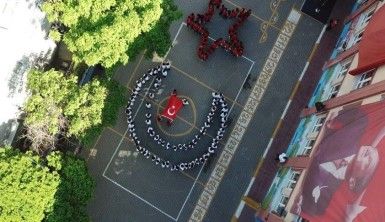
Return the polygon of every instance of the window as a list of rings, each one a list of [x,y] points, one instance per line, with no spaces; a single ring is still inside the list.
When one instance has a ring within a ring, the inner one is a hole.
[[[342,62],[336,78],[340,78],[341,76],[345,76],[349,69],[352,62],[352,60],[351,59],[347,59],[349,60],[347,61]]]
[[[285,217],[287,214],[286,210],[285,212],[285,207],[283,207],[279,205],[278,206],[275,212],[274,213],[279,216],[281,217]]]
[[[293,171],[290,177],[288,187],[292,189],[294,189],[297,182],[300,176],[300,173],[296,171]]]
[[[368,9],[363,13],[362,14],[359,19],[358,23],[355,30],[356,30],[356,33],[362,32],[365,28],[371,19],[374,13],[375,13],[376,5],[374,5],[374,6]]]
[[[298,181],[300,174],[299,172],[295,171],[293,171],[291,175],[290,180],[294,181]]]
[[[282,196],[282,197],[279,204],[280,206],[285,207],[289,200],[289,197]]]
[[[331,87],[329,92],[328,99],[330,99],[336,97],[338,93],[341,86],[341,84],[337,84],[339,85],[335,85]]]
[[[364,32],[362,31],[364,30],[360,31],[359,33],[355,34],[353,41],[353,44],[351,45],[354,45],[360,42],[362,38]]]
[[[309,156],[315,143],[315,140],[313,139],[309,139],[311,140],[308,140],[304,149],[303,154],[304,155],[308,156],[308,154]]]
[[[312,130],[312,132],[319,132],[321,128],[325,121],[326,117],[324,116],[320,117],[319,116]]]
[[[375,7],[372,8],[367,11],[369,12],[366,12],[364,17],[363,19],[362,26],[366,26],[371,19],[374,13],[375,9]]]
[[[360,75],[358,80],[357,82],[356,89],[358,89],[366,86],[370,84],[372,78],[374,73],[375,73],[374,69],[367,72]]]

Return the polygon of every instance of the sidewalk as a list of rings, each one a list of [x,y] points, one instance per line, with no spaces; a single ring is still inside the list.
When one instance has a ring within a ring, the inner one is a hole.
[[[330,57],[344,24],[342,22],[351,12],[351,7],[346,7],[346,5],[353,6],[355,0],[350,0],[346,1],[337,1],[330,17],[331,18],[339,19],[342,23],[332,30],[325,32],[321,39],[319,46],[314,53],[307,70],[295,94],[289,107],[289,110],[280,126],[263,163],[256,176],[253,184],[247,196],[249,197],[257,202],[261,203],[265,196],[278,170],[278,166],[274,160],[277,153],[285,152],[296,129],[300,120],[300,113],[307,104],[322,74],[322,68],[324,64]],[[237,221],[255,221],[255,210],[245,205]]]

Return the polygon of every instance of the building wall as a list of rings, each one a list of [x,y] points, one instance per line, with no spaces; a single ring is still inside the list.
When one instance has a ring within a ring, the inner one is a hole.
[[[315,90],[309,103],[309,107],[314,106],[314,102],[328,100],[333,87],[340,85],[339,89],[335,96],[338,97],[349,93],[357,89],[358,82],[362,79],[362,75],[353,76],[347,73],[358,66],[358,54],[353,55],[344,59],[340,62],[324,71],[317,87]],[[318,123],[320,119],[325,117],[325,122],[332,116],[328,115],[342,109],[342,107],[336,107],[325,114],[308,116],[301,120],[300,126],[297,129],[295,135],[288,148],[288,153],[293,156],[303,155],[306,148],[309,148],[309,141],[314,139],[314,143],[311,143],[314,149],[310,149],[310,153],[306,153],[311,158],[319,142],[318,136],[322,134],[323,128],[322,126],[318,132],[313,132],[313,130]],[[385,3],[380,2],[375,3],[361,14],[355,17],[353,20],[346,23],[343,31],[341,32],[340,41],[336,44],[335,49],[330,59],[335,59],[342,52],[341,46],[344,41],[349,42],[348,48],[354,46],[357,32],[358,33],[366,27],[367,23],[365,19],[371,10],[380,8]],[[279,207],[279,203],[283,195],[282,189],[288,185],[291,170],[284,174],[277,174],[274,184],[276,192],[272,199],[270,209],[273,213]],[[284,216],[285,221],[295,221],[299,219],[297,215],[290,213],[295,198],[300,190],[299,186],[296,186],[290,194],[290,198],[286,204]],[[376,69],[368,84],[373,84],[385,80],[385,65]],[[372,96],[361,101],[362,105],[379,101],[384,99],[385,95],[381,95]],[[297,185],[301,183],[306,173],[306,169],[302,169]],[[346,71],[345,75],[340,75],[343,65],[350,63]]]
[[[20,112],[19,108],[22,106],[27,96],[25,89],[26,79],[26,75],[28,71],[35,63],[38,58],[45,58],[49,60],[55,48],[55,43],[47,37],[48,35],[49,25],[44,14],[39,8],[40,0],[8,0],[0,2],[0,64],[0,102],[2,106],[2,110],[0,113],[0,145],[6,144],[11,142],[18,124],[16,120]]]

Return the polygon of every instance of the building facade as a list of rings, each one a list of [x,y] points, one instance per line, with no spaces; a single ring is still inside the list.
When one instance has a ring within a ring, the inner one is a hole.
[[[321,221],[325,218],[329,218],[327,214],[331,212],[331,204],[336,196],[332,193],[330,197],[324,198],[322,189],[328,189],[334,186],[339,190],[351,170],[348,166],[357,161],[357,154],[353,154],[347,157],[339,157],[332,161],[325,161],[313,168],[320,159],[327,159],[323,153],[327,149],[325,144],[339,144],[338,139],[330,139],[340,133],[341,139],[354,141],[358,139],[356,134],[360,125],[350,131],[347,123],[339,128],[333,125],[340,115],[340,120],[350,110],[370,110],[366,107],[376,106],[385,100],[385,65],[378,65],[362,72],[351,74],[360,64],[365,55],[361,53],[363,36],[373,17],[378,13],[384,14],[384,2],[374,0],[370,1],[357,1],[351,14],[346,19],[340,37],[330,58],[325,64],[322,76],[310,100],[307,108],[303,110],[301,120],[286,152],[290,157],[287,163],[277,174],[264,200],[269,203],[269,210],[273,216],[272,220],[291,221]],[[305,186],[314,181],[310,179],[316,170],[324,173],[320,178],[331,178],[334,185],[316,186],[309,190]],[[365,213],[366,206],[361,207],[358,203],[357,208],[348,208],[347,212],[354,212],[348,221],[352,221]],[[318,109],[314,107],[316,102],[321,102],[325,105],[325,109]],[[311,208],[312,203],[308,204],[306,195],[312,197],[315,207]],[[350,188],[354,181],[351,177],[347,182]],[[364,192],[355,200],[361,200],[365,197]],[[342,137],[344,129],[349,136]],[[331,127],[335,127],[335,133],[331,134]],[[382,137],[378,136],[379,138],[376,145],[380,144]],[[358,119],[353,118],[351,126]],[[381,46],[378,50],[385,51]],[[378,107],[369,109],[378,110]],[[378,122],[377,126],[383,124]],[[359,136],[365,134],[361,132]],[[334,150],[338,150],[338,145]],[[381,40],[385,42],[385,38]]]
[[[27,71],[36,65],[47,62],[51,58],[56,46],[54,42],[48,38],[48,33],[51,26],[46,19],[44,14],[39,7],[41,0],[11,0],[9,1],[0,1],[0,47],[2,50],[0,54],[0,101],[2,108],[0,115],[0,145],[9,144],[11,143],[18,125],[18,119],[20,112],[20,108],[23,104],[27,95],[25,88]]]

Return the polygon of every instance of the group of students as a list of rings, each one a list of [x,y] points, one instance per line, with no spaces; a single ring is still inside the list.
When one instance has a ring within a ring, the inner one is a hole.
[[[198,32],[201,36],[197,52],[198,57],[204,61],[206,61],[211,54],[219,47],[221,47],[227,51],[230,51],[234,56],[238,57],[243,55],[244,49],[242,42],[238,39],[237,34],[237,30],[242,24],[251,14],[251,10],[241,9],[237,8],[232,10],[229,10],[223,5],[221,0],[211,0],[209,3],[209,8],[205,14],[197,14],[191,13],[187,18],[186,22],[188,27],[192,28],[194,31]],[[235,18],[237,19],[236,23],[231,26],[229,30],[229,37],[230,41],[227,41],[222,38],[217,39],[207,48],[209,36],[209,32],[203,27],[203,24],[210,21],[213,15],[214,15],[215,7],[217,8],[221,7],[220,11],[220,15],[225,18]]]
[[[150,70],[137,81],[129,101],[126,109],[128,128],[128,133],[135,143],[137,151],[141,153],[146,158],[152,160],[154,164],[158,165],[163,168],[167,168],[173,171],[180,171],[187,170],[204,163],[210,156],[214,154],[218,146],[220,140],[222,140],[227,126],[227,118],[229,111],[228,106],[224,98],[223,94],[215,92],[211,94],[213,98],[210,110],[203,125],[200,129],[198,134],[194,135],[193,139],[187,143],[174,145],[164,139],[158,134],[156,132],[152,124],[152,115],[149,111],[145,115],[145,124],[147,127],[147,135],[152,138],[159,146],[163,147],[167,150],[171,149],[175,151],[180,150],[187,150],[195,148],[202,136],[206,134],[208,128],[210,128],[214,120],[215,114],[219,114],[220,120],[220,126],[208,149],[199,157],[187,162],[183,162],[176,164],[162,158],[145,148],[142,144],[136,132],[132,109],[136,98],[139,93],[148,80],[152,77],[156,77],[152,87],[159,87],[163,77],[164,79],[167,75],[167,72],[170,68],[170,63],[166,62],[155,68]],[[146,103],[145,106],[148,110],[152,107],[151,103]]]
[[[148,136],[152,138],[155,142],[166,150],[175,150],[173,151],[194,149],[197,144],[203,135],[205,135],[207,131],[211,126],[214,120],[214,116],[216,112],[220,110],[219,114],[221,122],[220,126],[215,137],[213,140],[212,146],[210,150],[217,148],[217,142],[222,140],[225,132],[227,117],[229,111],[228,106],[225,102],[223,98],[219,97],[220,98],[213,98],[212,105],[210,111],[207,116],[203,126],[202,126],[197,134],[193,136],[193,137],[188,143],[173,144],[169,142],[164,139],[158,134],[156,132],[152,124],[151,117],[152,119],[152,114],[148,112],[145,114],[146,118],[144,122],[147,126],[147,132]],[[151,104],[147,102],[146,107],[151,110]]]
[[[157,166],[158,164],[162,167],[169,168],[173,171],[176,170],[187,170],[204,163],[209,157],[215,153],[215,151],[218,147],[219,141],[222,140],[227,126],[227,118],[229,110],[228,106],[224,99],[222,94],[217,93],[213,93],[213,97],[211,109],[206,117],[204,124],[199,131],[189,142],[185,143],[173,144],[163,138],[157,133],[152,125],[151,117],[152,117],[151,113],[147,111],[145,121],[144,121],[147,126],[147,132],[148,136],[152,138],[158,145],[162,147],[166,150],[171,150],[176,151],[181,150],[186,151],[195,148],[199,141],[211,126],[214,120],[215,113],[219,113],[220,119],[220,126],[215,136],[212,140],[210,145],[205,153],[200,157],[198,157],[188,162],[184,162],[177,164],[170,164],[170,162],[162,159],[156,156],[156,154],[150,154],[150,152],[143,149],[141,150],[146,158],[151,158]],[[151,104],[147,103],[145,108],[151,109]]]
[[[153,77],[156,77],[155,82],[153,85],[157,84],[160,86],[162,79],[163,78],[167,77],[167,72],[170,70],[171,66],[170,62],[165,62],[155,68],[151,69],[140,78],[136,81],[136,84],[129,99],[126,109],[127,120],[128,126],[128,131],[131,137],[134,141],[136,145],[140,145],[140,141],[136,133],[136,131],[132,109],[134,105],[134,103],[136,99],[143,87],[146,83],[148,81]],[[149,92],[151,93],[148,93],[148,97],[152,99],[156,96],[153,92]]]

